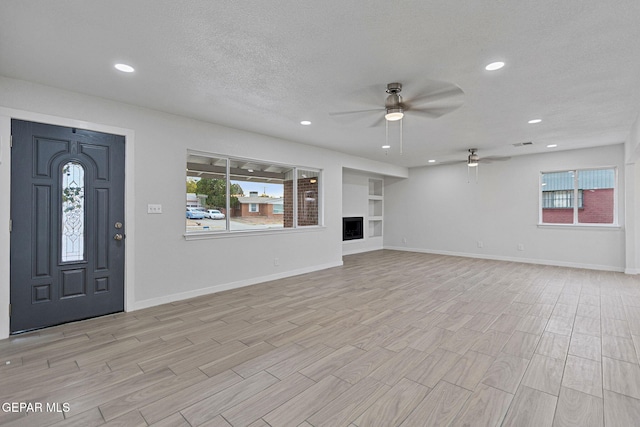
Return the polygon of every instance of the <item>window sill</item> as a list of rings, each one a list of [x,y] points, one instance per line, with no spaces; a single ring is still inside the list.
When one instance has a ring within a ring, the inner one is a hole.
[[[621,225],[613,224],[608,225],[606,224],[549,224],[545,223],[543,224],[537,224],[537,228],[560,229],[579,229],[602,230],[609,230],[613,231],[620,230],[623,228]]]
[[[186,241],[197,240],[215,239],[226,238],[247,237],[265,235],[271,235],[295,233],[323,231],[327,228],[324,226],[306,226],[302,227],[285,229],[261,230],[217,231],[206,231],[189,233],[183,235]]]

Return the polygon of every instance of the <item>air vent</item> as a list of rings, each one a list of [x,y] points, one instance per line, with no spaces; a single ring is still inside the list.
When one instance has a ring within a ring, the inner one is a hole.
[[[512,144],[515,148],[516,147],[526,146],[533,145],[533,142],[529,141],[525,142],[521,142]]]

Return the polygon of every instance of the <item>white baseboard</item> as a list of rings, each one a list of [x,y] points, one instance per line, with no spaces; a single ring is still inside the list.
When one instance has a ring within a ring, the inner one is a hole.
[[[340,261],[339,262],[324,264],[265,276],[217,285],[190,291],[178,293],[150,299],[135,302],[132,311],[138,310],[174,302],[234,289],[289,277],[313,272],[330,268],[342,266],[344,262]]]
[[[371,247],[367,248],[363,248],[348,250],[343,249],[343,256],[347,255],[351,255],[361,253],[376,251],[381,250],[384,248],[382,247]]]
[[[626,274],[632,275],[636,275],[640,274],[640,269],[625,269],[624,272]]]
[[[384,249],[412,252],[424,253],[462,257],[484,259],[532,264],[546,265],[564,267],[576,268],[607,271],[622,272],[626,272],[623,268],[605,265],[577,263],[551,260],[510,257],[495,255],[489,255],[473,253],[467,253],[446,251],[417,248],[400,247],[390,246],[385,246]]]

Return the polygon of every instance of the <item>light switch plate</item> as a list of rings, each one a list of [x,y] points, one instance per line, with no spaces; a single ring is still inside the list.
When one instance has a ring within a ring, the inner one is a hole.
[[[147,213],[150,214],[161,214],[162,212],[162,205],[160,204],[148,204],[148,208]]]

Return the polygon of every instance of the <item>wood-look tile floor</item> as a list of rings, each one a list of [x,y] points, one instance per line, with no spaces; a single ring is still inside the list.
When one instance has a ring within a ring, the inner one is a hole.
[[[147,309],[83,321],[16,336],[0,342],[0,403],[23,402],[42,403],[43,412],[17,413],[0,410],[0,424],[34,426],[56,425],[189,426],[387,426],[639,426],[640,418],[640,278],[625,274],[384,250],[344,257],[345,266]],[[47,412],[46,404],[58,404],[58,411]]]

